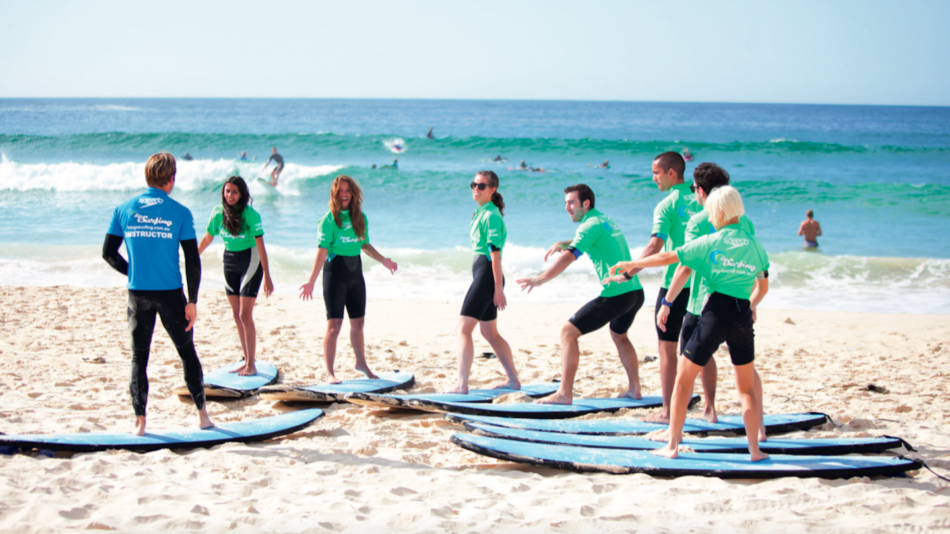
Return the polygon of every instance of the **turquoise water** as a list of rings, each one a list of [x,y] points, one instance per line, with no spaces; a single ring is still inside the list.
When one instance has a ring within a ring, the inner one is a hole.
[[[0,268],[4,285],[122,285],[97,256],[113,207],[144,187],[143,162],[155,151],[190,152],[195,161],[180,161],[175,197],[191,208],[201,226],[220,197],[218,187],[230,173],[256,179],[273,145],[287,161],[278,192],[252,181],[255,205],[263,217],[279,291],[293,291],[307,274],[314,254],[314,223],[326,210],[330,181],[341,172],[357,178],[364,188],[374,243],[401,264],[400,274],[390,278],[374,267],[367,272],[371,297],[460,299],[467,287],[469,275],[468,222],[474,207],[467,185],[476,170],[491,168],[501,177],[510,242],[504,261],[508,278],[540,271],[543,252],[554,240],[569,238],[575,228],[563,210],[563,187],[583,181],[595,189],[598,207],[622,226],[632,250],[642,248],[649,238],[653,207],[664,197],[651,181],[650,162],[661,151],[689,149],[694,156],[686,175],[701,161],[714,161],[729,170],[773,262],[773,291],[764,305],[773,307],[950,313],[950,108],[579,102],[391,101],[339,100],[57,100],[0,99]],[[579,263],[560,280],[526,298],[536,301],[582,302],[598,292],[588,263]],[[825,231],[820,254],[803,252],[796,231],[806,209],[814,209]],[[220,262],[213,254],[205,257],[205,284],[220,283]],[[513,171],[522,159],[546,173]],[[649,292],[658,284],[658,272],[643,276]],[[390,163],[398,157],[399,170],[370,168]],[[396,155],[390,147],[398,138],[406,148]],[[242,150],[258,161],[236,161]],[[497,154],[509,159],[507,163],[492,163]],[[609,158],[609,170],[594,167]],[[437,139],[424,138],[431,125]],[[509,298],[524,299],[509,288]]]

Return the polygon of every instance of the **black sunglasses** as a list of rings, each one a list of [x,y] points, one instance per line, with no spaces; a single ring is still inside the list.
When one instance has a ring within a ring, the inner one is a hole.
[[[482,183],[471,182],[470,184],[470,188],[473,189],[479,189],[480,191],[484,191],[488,186],[488,184]]]
[[[696,191],[696,186],[695,184],[691,184],[690,187],[690,191],[693,193],[697,192]]]

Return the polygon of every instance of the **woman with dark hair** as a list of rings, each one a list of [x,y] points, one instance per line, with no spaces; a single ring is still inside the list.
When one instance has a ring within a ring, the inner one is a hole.
[[[521,385],[517,375],[510,346],[498,331],[496,322],[498,309],[504,310],[507,304],[503,289],[504,281],[501,258],[507,235],[505,224],[502,217],[505,206],[502,195],[498,193],[499,179],[493,171],[484,170],[477,173],[470,185],[473,199],[479,206],[473,215],[470,230],[472,246],[476,255],[473,264],[473,281],[464,300],[457,327],[458,345],[458,381],[447,393],[468,393],[468,382],[474,354],[472,334],[477,323],[480,327],[481,333],[494,350],[508,377],[508,381],[495,387],[519,390]]]
[[[225,182],[221,189],[222,205],[214,208],[207,226],[206,233],[199,244],[199,255],[209,246],[217,234],[224,240],[225,250],[223,257],[225,289],[241,342],[245,364],[233,372],[243,376],[255,375],[256,330],[253,318],[253,308],[263,279],[265,296],[269,297],[273,289],[263,237],[264,233],[260,216],[251,205],[252,201],[246,182],[239,176],[231,176]]]
[[[300,299],[311,300],[316,279],[323,269],[323,293],[327,314],[327,330],[324,340],[324,352],[327,382],[332,384],[342,382],[335,377],[334,366],[337,340],[341,329],[345,310],[350,319],[350,339],[356,358],[356,369],[370,378],[378,378],[370,369],[365,358],[363,332],[366,303],[366,292],[360,253],[364,252],[394,274],[399,266],[390,259],[383,257],[369,242],[368,219],[361,209],[363,196],[360,188],[354,179],[341,174],[335,178],[331,187],[329,206],[330,210],[319,223],[318,244],[319,248],[309,280],[300,287]]]

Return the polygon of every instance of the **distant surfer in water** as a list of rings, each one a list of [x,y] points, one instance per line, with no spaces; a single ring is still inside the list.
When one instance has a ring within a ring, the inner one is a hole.
[[[598,166],[601,168],[610,168],[609,161],[610,160],[606,160],[601,164]]]
[[[433,127],[430,127],[426,135],[427,139],[433,139],[435,138],[433,134]]]
[[[186,154],[181,158],[185,161],[192,161],[193,159],[193,157],[189,154],[191,153],[186,152]]]
[[[267,161],[262,169],[266,169],[272,160],[278,165],[271,173],[272,180],[268,182],[271,186],[276,187],[278,183],[279,176],[284,167],[284,161],[281,155],[277,151],[277,147],[272,147],[272,154]]]
[[[814,219],[814,214],[812,210],[807,210],[806,215],[806,220],[802,222],[797,235],[804,236],[804,247],[807,249],[817,249],[818,247],[817,237],[822,235],[820,223]]]
[[[508,160],[507,158],[503,158],[499,153],[492,161],[495,162],[507,162]]]
[[[318,224],[318,252],[308,282],[300,287],[300,299],[311,300],[316,279],[323,270],[323,296],[327,314],[327,329],[323,344],[327,382],[332,384],[342,382],[335,375],[334,368],[337,340],[341,330],[345,311],[350,320],[350,342],[356,357],[356,369],[371,379],[379,378],[371,370],[365,358],[363,330],[366,306],[366,289],[360,254],[364,252],[394,274],[398,267],[397,263],[379,253],[369,242],[368,219],[361,209],[363,196],[360,188],[354,179],[345,175],[335,177],[331,187],[329,206],[330,210]]]
[[[572,404],[574,381],[580,358],[579,338],[609,324],[609,331],[628,379],[628,388],[618,396],[634,399],[641,399],[637,354],[627,333],[644,301],[644,292],[636,274],[623,277],[621,284],[601,287],[601,295],[583,306],[563,325],[560,333],[562,378],[558,391],[536,402],[544,404]],[[517,281],[522,290],[530,291],[555,278],[585,253],[589,256],[601,281],[607,280],[610,265],[632,258],[622,232],[613,220],[595,208],[595,195],[586,184],[577,184],[565,188],[565,208],[572,221],[580,224],[573,239],[557,242],[550,247],[544,257],[544,262],[554,255],[555,259],[545,272],[534,278],[521,279]]]
[[[521,160],[519,167],[520,170],[530,171],[534,170],[534,169],[526,164],[525,160]]]
[[[693,157],[688,148],[683,150],[682,156],[684,160],[688,162],[693,160]]]
[[[247,161],[247,155],[245,150],[244,152],[242,152],[240,157],[240,161]]]
[[[225,288],[226,294],[238,332],[244,357],[244,365],[233,371],[243,376],[257,375],[255,361],[257,336],[252,312],[263,280],[265,297],[273,293],[273,288],[264,241],[264,234],[260,214],[251,206],[252,200],[246,182],[239,176],[231,176],[224,183],[221,190],[222,204],[213,209],[203,237],[198,246],[199,255],[210,245],[216,235],[221,235],[226,248],[223,257]]]
[[[469,376],[474,357],[474,348],[472,335],[476,325],[480,327],[481,334],[493,349],[508,377],[507,381],[494,387],[517,390],[521,387],[510,346],[498,331],[497,322],[498,310],[504,310],[507,305],[504,289],[504,279],[502,267],[502,252],[506,243],[507,232],[503,217],[505,205],[502,195],[498,192],[499,178],[492,170],[478,171],[470,184],[472,197],[478,206],[472,217],[470,228],[471,243],[475,256],[472,268],[473,280],[464,299],[456,330],[458,342],[458,378],[456,384],[444,393],[469,393]]]
[[[134,433],[142,437],[146,430],[146,409],[149,386],[146,370],[157,313],[181,359],[185,381],[199,415],[199,428],[213,427],[205,406],[202,367],[194,346],[193,329],[197,315],[197,301],[201,275],[201,267],[192,213],[169,196],[175,186],[176,166],[175,158],[167,152],[151,155],[145,166],[145,176],[149,190],[117,207],[103,245],[103,258],[114,269],[128,277],[128,321],[132,351],[130,389],[131,399],[136,418]],[[179,246],[184,253],[188,295],[187,302],[182,287],[182,279],[179,266]],[[124,239],[129,260],[118,254]]]

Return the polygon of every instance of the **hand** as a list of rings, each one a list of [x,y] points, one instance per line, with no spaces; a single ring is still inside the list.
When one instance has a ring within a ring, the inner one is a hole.
[[[752,317],[753,323],[755,323],[757,318],[757,308],[754,306],[752,306],[751,309],[752,313]]]
[[[496,290],[495,292],[493,301],[498,310],[503,310],[507,307],[506,299],[503,290]]]
[[[556,252],[562,249],[564,243],[560,242],[557,242],[549,248],[545,254],[543,261],[547,261],[550,256]]]
[[[189,322],[185,329],[186,332],[192,330],[197,317],[197,313],[196,304],[192,303],[188,303],[185,307],[185,317]]]
[[[663,305],[661,305],[659,310],[656,316],[656,322],[657,326],[661,331],[666,332],[667,330],[666,325],[670,312],[670,307]]]
[[[382,262],[381,262],[386,269],[390,270],[391,274],[395,274],[395,273],[398,268],[398,264],[390,259],[385,257]]]
[[[274,291],[274,287],[271,279],[269,275],[265,275],[264,284],[264,289],[265,297],[269,297]]]
[[[314,287],[314,283],[306,283],[300,287],[300,293],[299,298],[305,301],[312,300],[312,295]]]
[[[521,287],[522,291],[526,290],[529,294],[533,288],[541,286],[544,283],[538,278],[529,278],[527,279],[520,279],[515,282]]]
[[[618,274],[616,275],[605,278],[602,282],[603,285],[608,285],[611,283],[623,283],[629,280],[622,274]]]
[[[623,271],[628,271],[633,269],[633,262],[619,262],[610,268],[608,274],[612,275],[619,274]]]

